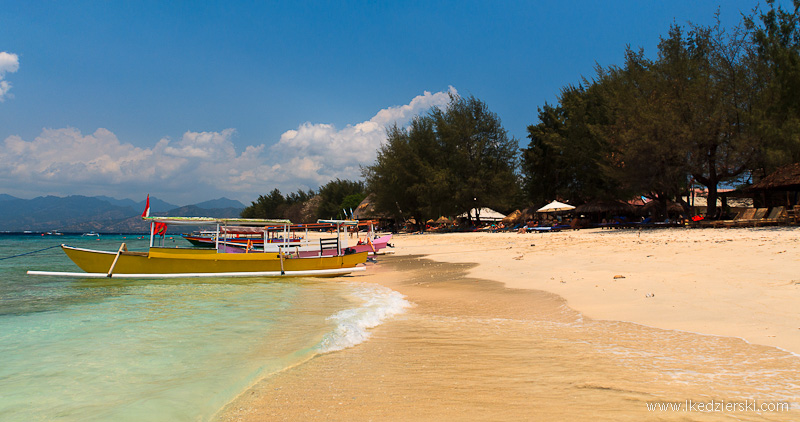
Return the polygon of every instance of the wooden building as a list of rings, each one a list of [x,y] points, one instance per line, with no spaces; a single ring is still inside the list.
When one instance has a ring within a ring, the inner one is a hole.
[[[754,206],[758,208],[778,207],[782,206],[787,209],[791,209],[796,205],[800,205],[800,163],[794,163],[782,167],[751,186],[746,190],[752,194]]]

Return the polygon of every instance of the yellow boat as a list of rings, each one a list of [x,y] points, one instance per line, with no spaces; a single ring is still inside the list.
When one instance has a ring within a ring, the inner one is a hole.
[[[86,273],[30,271],[27,274],[90,277],[161,278],[231,276],[334,276],[364,270],[368,252],[346,254],[337,245],[338,253],[333,256],[297,257],[285,252],[224,253],[224,247],[220,250],[214,249],[172,248],[153,246],[155,224],[216,224],[219,232],[219,224],[258,225],[274,227],[275,224],[288,225],[288,220],[226,219],[185,217],[181,218],[162,218],[144,217],[151,222],[151,241],[149,251],[145,252],[128,251],[123,243],[117,252],[100,251],[61,245],[67,256]]]

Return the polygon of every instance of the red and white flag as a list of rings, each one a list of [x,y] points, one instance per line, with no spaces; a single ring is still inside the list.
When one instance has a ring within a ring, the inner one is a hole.
[[[149,194],[147,195],[146,206],[144,212],[142,213],[142,217],[149,217],[150,215],[150,207]]]

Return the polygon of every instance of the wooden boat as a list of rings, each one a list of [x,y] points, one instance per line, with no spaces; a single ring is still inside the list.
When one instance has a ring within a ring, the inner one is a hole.
[[[221,226],[219,233],[219,241],[232,246],[262,248],[265,242],[271,244],[285,244],[287,240],[284,236],[287,227],[282,225],[259,228],[238,226]],[[331,223],[314,223],[310,224],[293,224],[288,226],[288,244],[298,247],[304,237],[299,234],[305,232],[307,236],[309,230],[315,231],[336,230],[336,225]],[[182,234],[181,236],[195,246],[213,248],[218,244],[216,232],[211,230],[206,230],[198,233]],[[277,252],[277,247],[272,249]]]
[[[229,226],[221,227],[219,241],[214,232],[206,231],[198,235],[181,235],[193,244],[216,248],[226,253],[239,253],[262,250],[277,253],[280,249],[294,257],[313,257],[338,255],[345,251],[349,253],[358,252],[366,252],[374,254],[387,247],[392,235],[388,234],[380,237],[374,235],[374,221],[338,220],[320,220],[316,223],[291,225],[287,227],[267,227],[258,235],[250,227]],[[348,238],[344,235],[343,228],[354,228],[356,227],[368,227],[367,235],[363,239],[359,238],[358,243],[352,246],[348,245]],[[335,232],[335,238],[309,238],[310,231],[322,231]]]
[[[99,251],[62,245],[63,252],[86,273],[28,271],[28,274],[85,277],[169,278],[184,277],[247,276],[332,276],[365,270],[364,264],[368,253],[338,253],[331,256],[295,257],[285,252],[271,252],[227,253],[223,250],[191,248],[171,248],[154,246],[155,224],[181,224],[185,225],[216,224],[218,231],[221,224],[258,225],[291,224],[286,220],[237,219],[223,219],[188,217],[161,218],[157,217],[142,217],[151,223],[150,249],[146,252],[127,251],[124,242],[117,252]]]

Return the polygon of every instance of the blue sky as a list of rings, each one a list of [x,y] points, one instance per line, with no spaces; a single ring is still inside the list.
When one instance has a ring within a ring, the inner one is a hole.
[[[654,57],[657,43],[672,23],[712,24],[718,7],[723,25],[732,27],[757,1],[621,1],[287,2],[13,1],[0,0],[0,192],[24,198],[45,195],[102,195],[140,200],[148,193],[175,204],[189,204],[224,196],[247,203],[277,187],[284,193],[317,187],[334,178],[358,179],[360,166],[372,164],[388,124],[406,125],[413,116],[446,102],[448,92],[479,97],[500,117],[505,128],[526,147],[526,126],[537,123],[537,107],[555,102],[561,88],[593,74],[595,65],[621,64],[626,45],[644,48],[646,55]]]

